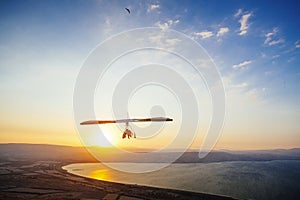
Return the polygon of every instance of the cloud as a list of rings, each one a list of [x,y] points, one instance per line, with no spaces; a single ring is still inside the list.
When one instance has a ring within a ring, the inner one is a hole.
[[[178,19],[172,22],[175,24],[177,24],[181,21]],[[170,21],[170,20],[169,19],[169,21]]]
[[[165,30],[169,28],[173,25],[175,25],[179,23],[181,21],[177,19],[178,20],[169,20],[163,23],[162,23],[159,21],[155,23],[155,26],[157,26],[163,30]]]
[[[163,36],[160,34],[155,34],[157,35],[150,36],[149,39],[151,42],[156,43],[160,43],[162,39]]]
[[[252,13],[250,13],[242,15],[241,19],[239,20],[240,24],[240,31],[239,35],[245,35],[247,32],[249,28],[249,24],[248,21],[249,19],[252,15]]]
[[[261,58],[266,58],[267,56],[265,53],[261,52]]]
[[[181,40],[177,38],[174,38],[170,39],[166,39],[166,43],[171,46],[173,46],[179,43]]]
[[[194,32],[194,35],[198,37],[200,36],[202,39],[208,38],[213,36],[214,34],[210,31],[204,31],[200,32]]]
[[[244,88],[248,86],[249,85],[245,82],[235,85],[233,85],[233,87],[238,88]]]
[[[276,45],[284,42],[284,40],[282,39],[274,39],[275,36],[276,38],[278,31],[279,33],[279,31],[278,27],[274,27],[272,31],[267,33],[266,35],[265,33],[266,40],[265,38],[264,44],[270,46]]]
[[[181,42],[183,40],[176,38],[170,38],[162,32],[161,34],[150,34],[149,36],[149,40],[153,43],[159,46],[163,46],[164,48],[169,50],[171,51],[175,50],[173,48]]]
[[[161,7],[160,6],[159,4],[152,4],[148,6],[147,11],[148,13],[153,11]]]
[[[294,57],[292,57],[287,60],[288,63],[292,62],[297,58]]]
[[[247,68],[245,67],[253,62],[249,60],[245,60],[247,61],[244,61],[238,64],[232,66],[233,69],[242,69]]]
[[[235,78],[230,75],[228,76],[224,76],[222,77],[222,81],[226,89],[227,94],[231,93],[229,94],[233,95],[231,94],[237,94],[241,92],[248,91],[248,86],[250,85],[246,82],[239,82],[235,83],[234,80]]]
[[[227,27],[221,27],[217,33],[217,37],[221,37],[222,36],[226,33],[229,32],[229,28]]]
[[[105,25],[103,29],[103,33],[106,35],[112,34],[111,33],[113,29],[110,18],[106,17],[105,20]]]
[[[279,40],[274,40],[269,42],[268,45],[271,46],[279,44],[284,42],[284,40],[282,39],[277,39]]]
[[[265,35],[266,38],[269,38],[277,34],[279,30],[278,27],[274,27],[276,28],[272,28],[274,29],[270,32],[266,34]]]
[[[234,15],[234,17],[237,17],[241,15],[242,13],[242,9],[238,9],[238,10]]]
[[[295,42],[295,48],[300,48],[300,40],[299,40]]]

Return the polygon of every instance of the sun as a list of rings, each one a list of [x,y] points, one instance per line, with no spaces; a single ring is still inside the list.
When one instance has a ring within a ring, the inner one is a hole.
[[[97,147],[98,146],[106,148],[117,146],[118,142],[118,141],[116,137],[113,130],[108,127],[101,127],[101,133],[98,134],[101,135],[98,139],[97,143]]]

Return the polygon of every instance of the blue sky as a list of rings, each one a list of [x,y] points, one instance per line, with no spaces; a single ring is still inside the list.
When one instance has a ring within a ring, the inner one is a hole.
[[[300,50],[300,6],[298,1],[238,1],[230,0],[228,1],[0,1],[0,45],[1,115],[1,142],[30,142],[32,137],[37,138],[37,142],[45,143],[47,135],[40,132],[49,132],[54,133],[50,143],[71,144],[79,143],[74,130],[72,107],[73,90],[77,75],[84,60],[92,49],[101,42],[114,34],[134,28],[158,26],[162,29],[172,29],[185,33],[203,46],[219,68],[226,89],[227,101],[227,117],[219,148],[229,148],[234,145],[238,148],[267,148],[300,146],[299,124],[300,118],[300,60],[299,56]],[[29,138],[18,139],[20,133],[31,133]],[[130,15],[126,12],[125,7],[132,9]],[[267,140],[274,135],[274,141]],[[16,124],[16,119],[22,121]],[[242,139],[227,139],[233,137]]]

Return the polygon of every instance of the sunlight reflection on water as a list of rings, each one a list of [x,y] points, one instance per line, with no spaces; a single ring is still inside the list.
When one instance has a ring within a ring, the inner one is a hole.
[[[91,172],[89,175],[89,177],[94,178],[92,179],[102,180],[109,181],[110,177],[110,174],[108,170],[104,169],[99,169],[101,170],[96,170]]]

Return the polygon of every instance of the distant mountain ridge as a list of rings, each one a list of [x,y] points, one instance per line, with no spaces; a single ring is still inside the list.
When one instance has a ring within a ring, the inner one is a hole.
[[[40,161],[47,160],[71,162],[96,162],[97,160],[83,147],[77,147],[53,145],[41,144],[0,144],[0,161]],[[220,151],[212,151],[204,159],[199,159],[198,152],[184,152],[176,161],[176,163],[207,163],[214,162],[237,161],[260,161],[283,160],[300,160],[300,148],[296,148],[292,149],[259,150],[245,151],[230,151],[226,150]],[[178,152],[166,152],[160,153],[155,156],[145,156],[146,154],[142,152],[129,157],[124,154],[115,154],[100,149],[98,153],[103,154],[103,161],[108,162],[167,162],[169,158],[175,155],[178,155]]]
[[[51,160],[55,161],[78,162],[92,162],[96,161],[87,151],[84,147],[80,147],[62,146],[58,145],[38,144],[10,143],[12,144],[0,144],[0,150],[1,154],[0,156],[0,160],[17,161],[47,161]]]

